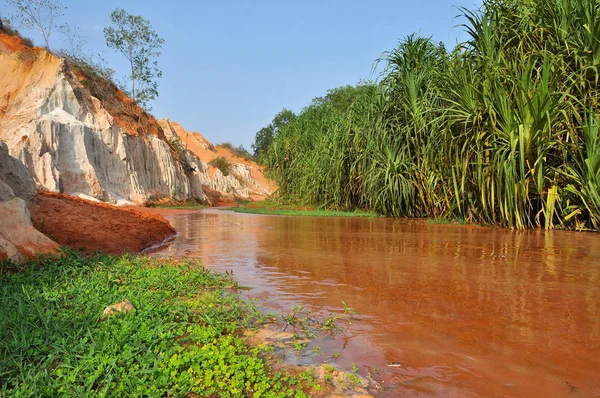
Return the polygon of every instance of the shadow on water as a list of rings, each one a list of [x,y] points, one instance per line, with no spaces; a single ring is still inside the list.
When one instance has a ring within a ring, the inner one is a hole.
[[[284,312],[299,303],[322,315],[343,310],[342,299],[361,315],[347,332],[337,363],[348,368],[360,363],[361,374],[377,368],[375,376],[391,388],[390,396],[592,396],[600,394],[600,234],[534,231],[528,232],[429,224],[413,220],[260,216],[215,210],[165,215],[180,234],[169,246],[158,249],[153,255],[202,257],[207,266],[219,271],[233,270],[241,285],[254,287],[243,294],[262,300],[259,305]]]

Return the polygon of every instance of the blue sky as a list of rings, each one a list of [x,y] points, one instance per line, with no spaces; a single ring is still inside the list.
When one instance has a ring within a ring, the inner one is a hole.
[[[109,14],[117,6],[150,20],[155,29],[166,41],[159,67],[164,73],[159,86],[160,97],[153,103],[153,114],[159,118],[166,117],[180,123],[188,130],[199,131],[207,138],[216,143],[228,141],[250,147],[256,131],[268,124],[276,113],[285,107],[297,112],[328,89],[370,78],[374,61],[385,51],[395,47],[399,39],[413,32],[442,41],[450,48],[465,37],[460,27],[453,27],[460,23],[458,6],[477,8],[482,1],[476,0],[388,1],[380,0],[294,0],[245,0],[177,1],[130,0],[122,1],[109,0],[97,1],[65,0],[67,22],[77,24],[88,39],[86,50],[90,53],[103,52],[119,78],[127,73],[127,65],[119,55],[106,48],[102,28],[110,23]],[[61,46],[58,32],[50,39],[53,47]],[[30,32],[25,32],[40,45],[42,40]]]

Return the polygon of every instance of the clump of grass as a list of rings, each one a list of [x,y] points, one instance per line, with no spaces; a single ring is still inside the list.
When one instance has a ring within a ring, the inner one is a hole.
[[[151,201],[146,203],[146,207],[155,208],[181,209],[199,209],[207,207],[207,206],[195,200],[187,200],[181,201],[175,200],[169,199],[171,200],[165,200]]]
[[[15,273],[15,264],[0,263],[0,392],[1,396],[188,396],[305,396],[300,382],[290,374],[272,373],[262,358],[263,350],[246,345],[241,336],[244,328],[252,324],[256,311],[225,288],[236,284],[229,275],[218,274],[205,269],[196,261],[171,262],[143,257],[113,257],[99,254],[86,259],[71,251],[62,257],[41,259],[38,263],[28,263]],[[104,319],[100,317],[105,307],[126,299],[133,303],[134,310],[126,314],[117,314]]]
[[[219,169],[223,174],[225,176],[229,175],[229,174],[231,170],[231,164],[226,158],[221,156],[222,157],[217,157],[213,159],[208,163],[211,165]]]

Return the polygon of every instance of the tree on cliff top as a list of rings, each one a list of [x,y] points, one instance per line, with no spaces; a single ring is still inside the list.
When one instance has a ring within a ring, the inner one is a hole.
[[[141,106],[149,111],[149,102],[158,96],[158,86],[157,79],[161,77],[162,73],[158,68],[156,59],[160,56],[164,41],[153,29],[149,21],[139,16],[131,15],[123,9],[117,8],[110,14],[112,25],[103,29],[107,46],[121,53],[129,62],[131,71],[128,77],[131,81],[131,92],[124,91]]]
[[[58,1],[50,0],[6,0],[6,4],[14,8],[15,14],[11,16],[10,20],[25,28],[37,31],[43,36],[45,47],[49,51],[49,41],[51,34],[54,29],[59,27],[58,22],[64,14],[65,6]]]

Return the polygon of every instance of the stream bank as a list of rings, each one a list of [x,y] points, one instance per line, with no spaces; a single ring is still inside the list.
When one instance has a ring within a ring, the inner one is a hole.
[[[274,363],[279,351],[273,347],[274,326],[249,302],[236,295],[237,283],[231,275],[206,270],[199,261],[176,261],[129,255],[119,257],[100,254],[85,257],[68,249],[63,256],[46,257],[23,265],[17,273],[12,263],[0,262],[0,380],[2,396],[93,396],[97,395],[124,396],[177,396],[186,395],[233,397],[245,395],[272,397],[327,397],[339,393],[354,397],[367,397],[364,379],[331,368],[279,367]],[[278,341],[290,339],[276,331]]]

